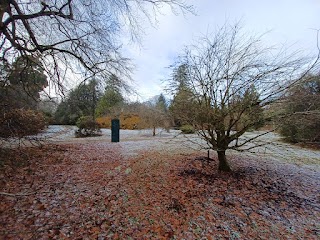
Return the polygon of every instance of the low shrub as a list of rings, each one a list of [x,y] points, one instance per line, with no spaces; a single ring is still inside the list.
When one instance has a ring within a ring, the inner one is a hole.
[[[99,123],[102,128],[107,128],[107,129],[111,128],[111,117],[103,116],[105,117],[100,117],[96,118],[96,122]]]
[[[3,138],[17,137],[20,138],[30,135],[34,135],[38,133],[46,127],[46,122],[45,118],[43,114],[39,112],[31,110],[19,109],[12,109],[10,110],[1,112],[0,121],[0,137]]]
[[[293,143],[304,142],[320,142],[320,131],[319,126],[320,120],[319,116],[317,120],[317,118],[313,116],[299,116],[297,113],[297,116],[291,116],[288,121],[288,119],[284,120],[280,123],[278,124],[280,127],[280,133],[285,139],[286,140]]]
[[[131,130],[136,129],[140,129],[142,126],[142,122],[141,118],[137,115],[133,114],[121,114],[119,119],[120,121],[120,128],[123,129],[127,129]],[[111,123],[112,117],[108,116],[104,116],[106,117],[99,117],[95,120],[100,124],[101,127],[106,128],[111,128]]]
[[[76,124],[78,128],[75,132],[75,136],[78,137],[86,137],[99,136],[103,135],[101,133],[100,124],[94,120],[91,116],[82,116],[77,120]]]
[[[182,133],[187,134],[191,134],[195,133],[195,130],[193,126],[189,125],[183,125],[180,127],[180,131],[181,129]]]
[[[141,124],[141,118],[137,115],[132,114],[128,114],[120,117],[120,122],[122,130],[123,129],[128,129],[132,130],[134,129],[138,129]]]

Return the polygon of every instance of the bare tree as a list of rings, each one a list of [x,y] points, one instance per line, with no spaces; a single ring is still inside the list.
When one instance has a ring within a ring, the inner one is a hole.
[[[135,112],[135,113],[139,115],[139,116],[141,120],[139,128],[151,128],[152,130],[152,135],[156,137],[156,130],[157,128],[161,128],[165,129],[169,132],[169,129],[172,125],[172,120],[168,110],[167,102],[163,94],[161,94],[153,97],[146,102],[140,104],[136,104],[136,107],[130,107],[130,110]]]
[[[130,68],[128,64],[128,59],[121,55],[121,44],[119,37],[124,29],[129,29],[132,39],[136,39],[143,28],[141,18],[147,18],[150,22],[162,5],[169,5],[174,10],[190,11],[190,7],[180,0],[162,0],[158,1],[142,0],[135,0],[131,1],[125,0],[89,0],[85,1],[79,0],[60,0],[56,1],[42,0],[1,0],[0,5],[0,62],[11,63],[18,57],[31,56],[45,66],[50,79],[61,90],[63,86],[63,80],[70,69],[75,73],[84,73],[84,79],[90,75],[100,75],[120,72],[128,76]]]
[[[263,111],[267,106],[276,101],[282,96],[286,89],[293,85],[314,68],[319,58],[310,63],[307,58],[297,58],[295,54],[286,55],[284,51],[277,52],[272,48],[265,48],[261,46],[260,38],[248,36],[242,33],[240,26],[236,23],[235,27],[225,26],[218,31],[213,38],[205,37],[196,45],[187,48],[178,65],[183,65],[187,76],[187,80],[184,88],[193,95],[188,97],[189,101],[189,108],[194,113],[180,111],[180,115],[184,122],[193,125],[200,137],[205,140],[209,148],[218,152],[219,170],[226,171],[231,171],[226,158],[226,151],[229,149],[241,151],[250,150],[260,145],[255,140],[263,134],[243,138],[243,134],[262,125],[266,119]],[[174,84],[182,84],[174,78],[169,85],[173,89],[179,89]]]

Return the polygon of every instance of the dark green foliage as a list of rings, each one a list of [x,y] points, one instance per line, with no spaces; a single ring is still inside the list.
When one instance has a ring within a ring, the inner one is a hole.
[[[32,135],[37,133],[45,127],[46,123],[44,116],[40,113],[36,111],[40,97],[40,93],[47,85],[47,79],[42,66],[37,59],[27,56],[22,57],[18,57],[12,65],[1,66],[0,83],[0,137],[5,138],[16,137],[21,138],[28,135]]]
[[[179,90],[175,95],[169,109],[174,119],[174,122],[175,126],[179,127],[186,124],[190,124],[191,123],[193,118],[194,118],[194,113],[196,109],[195,103],[194,101],[194,97],[191,91],[187,89],[179,89]]]
[[[73,112],[68,100],[65,101],[61,102],[58,106],[56,111],[54,115],[54,122],[57,124],[74,125],[79,117],[81,116]]]
[[[45,88],[48,84],[46,75],[44,73],[44,69],[42,65],[37,58],[29,57],[23,56],[25,57],[20,57],[13,63],[12,70],[9,75],[9,80],[11,85],[18,85],[22,86],[25,91],[30,94],[34,94],[38,93]]]
[[[173,100],[169,108],[170,111],[174,119],[174,123],[176,127],[180,127],[183,125],[190,123],[190,119],[192,119],[194,115],[194,98],[193,94],[191,90],[188,86],[189,81],[188,74],[188,65],[182,64],[173,69],[172,80],[170,84],[169,88],[174,91],[174,95]]]
[[[280,128],[280,132],[288,141],[293,142],[320,142],[320,75],[314,76],[309,76],[294,87],[289,90],[287,95],[282,105],[283,111],[282,116],[277,123]]]
[[[183,125],[180,127],[180,131],[181,129],[182,133],[187,134],[191,134],[195,133],[195,130],[193,126],[191,125]]]
[[[48,112],[42,111],[42,113],[44,117],[45,121],[47,124],[48,125],[49,125],[53,123],[54,123],[53,116],[50,112]]]
[[[81,84],[73,90],[70,93],[66,100],[61,102],[58,107],[55,113],[54,120],[55,118],[55,123],[60,124],[75,125],[79,117],[84,116],[94,116],[96,106],[99,99],[100,94],[97,88],[97,83],[94,79],[87,84]]]
[[[38,104],[38,110],[41,111],[44,115],[48,124],[54,124],[54,114],[56,110],[58,104],[56,101],[56,99],[46,98],[48,99],[42,99]]]
[[[14,109],[12,108],[37,109],[37,104],[40,100],[40,93],[48,84],[47,80],[47,76],[43,73],[44,71],[42,66],[37,59],[30,57],[24,56],[26,57],[20,57],[10,66],[6,66],[5,75],[0,76],[0,92],[1,108]]]
[[[94,120],[92,116],[82,116],[77,120],[76,124],[78,128],[78,130],[76,130],[75,135],[77,137],[88,137],[97,136],[101,136],[101,132],[99,123],[98,123]]]
[[[104,94],[103,94],[98,103],[96,108],[95,113],[97,117],[108,115],[112,115],[116,114],[117,115],[118,108],[120,108],[124,103],[124,99],[122,95],[121,90],[123,84],[119,78],[116,75],[112,74],[107,80]]]
[[[297,143],[298,141],[298,133],[297,126],[294,124],[287,121],[281,124],[280,130],[280,134],[285,137],[286,140],[293,143]]]
[[[256,130],[264,126],[265,120],[263,109],[260,105],[259,95],[254,85],[252,85],[242,93],[239,91],[228,105],[228,114],[229,114],[228,118],[233,119],[237,119],[240,112],[241,114],[238,120],[234,127],[234,130],[239,130],[244,128],[247,130]]]
[[[96,112],[96,116],[102,116],[112,114],[115,109],[115,108],[119,107],[124,103],[124,99],[121,94],[113,89],[109,88],[107,88],[104,94],[99,101],[97,105]]]
[[[92,116],[93,118],[108,115],[117,115],[117,114],[124,103],[124,99],[122,95],[121,90],[123,86],[123,82],[119,78],[112,74],[105,82],[106,85],[104,93],[99,89],[97,80],[92,80],[87,83],[80,84],[76,88],[71,91],[69,95],[65,100],[60,103],[55,113],[55,123],[60,124],[75,125],[78,119],[82,116]]]

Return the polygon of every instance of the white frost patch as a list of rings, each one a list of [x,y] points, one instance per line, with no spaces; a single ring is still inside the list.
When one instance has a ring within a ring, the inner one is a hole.
[[[157,129],[155,138],[152,135],[152,129],[148,129],[146,130],[120,130],[120,143],[112,143],[121,147],[121,154],[124,156],[135,156],[144,152],[145,151],[159,151],[167,153],[176,153],[187,154],[207,147],[206,143],[194,134],[186,135],[180,134],[180,131],[171,129],[169,133],[162,129]],[[320,166],[320,151],[303,148],[289,144],[280,141],[281,137],[277,134],[273,133],[269,133],[257,139],[255,143],[249,143],[253,145],[263,143],[263,146],[251,150],[255,152],[254,155],[264,159],[271,159],[284,162],[288,162],[300,165],[310,165],[315,167]],[[75,143],[85,143],[93,141],[98,145],[111,144],[111,130],[109,129],[102,129],[102,136],[97,137],[75,138],[74,135],[76,128],[75,126],[50,125],[44,132],[36,136],[29,137],[31,138],[35,137],[42,140],[46,140],[50,142]],[[260,134],[264,132],[254,131],[256,132],[248,132],[241,137],[242,141]],[[236,155],[239,153],[228,151],[227,154]],[[250,153],[245,153],[248,154],[252,156]]]

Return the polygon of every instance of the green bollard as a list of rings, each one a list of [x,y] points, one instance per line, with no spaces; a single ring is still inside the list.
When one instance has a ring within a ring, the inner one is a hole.
[[[119,119],[112,119],[111,122],[111,142],[119,142],[120,132],[120,123]]]

